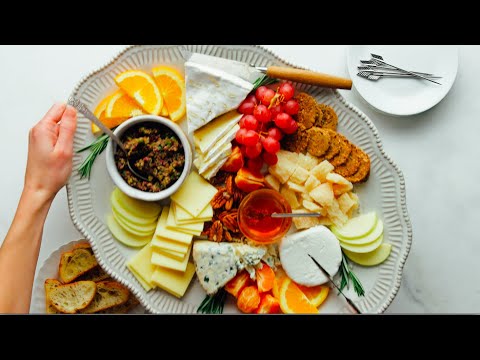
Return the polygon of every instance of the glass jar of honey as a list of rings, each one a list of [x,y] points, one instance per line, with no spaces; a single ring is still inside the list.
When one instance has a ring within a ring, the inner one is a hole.
[[[276,191],[268,189],[260,189],[252,192],[244,198],[239,207],[238,212],[238,221],[239,227],[244,236],[253,241],[262,244],[269,244],[277,242],[287,233],[291,226],[292,222],[292,218],[274,218],[270,216],[274,213],[291,213],[291,207],[284,197]]]

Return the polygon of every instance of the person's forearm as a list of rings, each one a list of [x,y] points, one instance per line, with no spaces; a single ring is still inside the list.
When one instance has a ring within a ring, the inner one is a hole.
[[[16,214],[8,233],[0,250],[0,313],[28,313],[30,304],[33,283],[45,220],[53,198],[39,191],[26,188],[22,194]]]

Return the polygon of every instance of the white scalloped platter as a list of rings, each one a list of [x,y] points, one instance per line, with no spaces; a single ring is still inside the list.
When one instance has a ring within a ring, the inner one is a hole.
[[[337,91],[298,84],[297,89],[308,92],[320,102],[333,106],[339,117],[339,131],[369,154],[371,161],[371,175],[366,183],[354,187],[360,198],[361,213],[375,209],[384,221],[385,226],[384,239],[393,245],[390,257],[379,266],[370,268],[353,265],[354,269],[364,286],[366,293],[364,297],[358,298],[351,288],[347,292],[363,313],[382,313],[389,306],[399,289],[403,266],[408,255],[412,239],[412,233],[406,205],[405,185],[402,173],[384,151],[377,130],[369,118],[345,100]],[[156,313],[194,313],[205,295],[197,280],[192,282],[185,296],[180,300],[161,290],[145,291],[125,266],[126,261],[137,251],[123,246],[112,237],[105,223],[105,217],[110,212],[109,197],[114,186],[107,172],[104,153],[96,160],[90,180],[80,178],[77,170],[86,155],[76,153],[73,160],[74,170],[67,186],[69,211],[76,227],[91,243],[99,263],[112,277],[129,287],[149,312]],[[155,65],[170,64],[183,71],[183,60],[179,46],[153,45],[128,47],[102,69],[94,72],[81,81],[72,94],[93,109],[105,95],[115,89],[114,76],[131,68],[149,70]],[[260,66],[277,65],[293,66],[261,47],[248,45],[234,46],[186,45],[190,51],[231,59]],[[79,114],[78,126],[74,141],[75,151],[90,143],[94,138],[90,130],[90,122]],[[332,294],[321,308],[321,313],[347,313],[348,309],[342,298]],[[238,312],[232,300],[226,303],[225,313]]]

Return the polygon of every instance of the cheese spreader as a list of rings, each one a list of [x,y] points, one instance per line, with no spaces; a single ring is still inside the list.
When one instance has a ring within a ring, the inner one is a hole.
[[[322,87],[344,89],[350,90],[352,87],[352,80],[322,73],[294,68],[275,66],[258,66],[228,59],[191,52],[184,48],[181,51],[185,61],[189,61],[205,65],[219,68],[225,71],[238,76],[252,83],[264,74],[272,78],[286,80],[313,85]]]

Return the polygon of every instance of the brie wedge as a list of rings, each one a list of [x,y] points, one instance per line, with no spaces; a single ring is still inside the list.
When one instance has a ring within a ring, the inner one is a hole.
[[[189,134],[205,125],[218,116],[237,108],[253,88],[253,84],[238,77],[216,68],[187,61],[185,64],[186,84],[186,101],[188,128]]]

